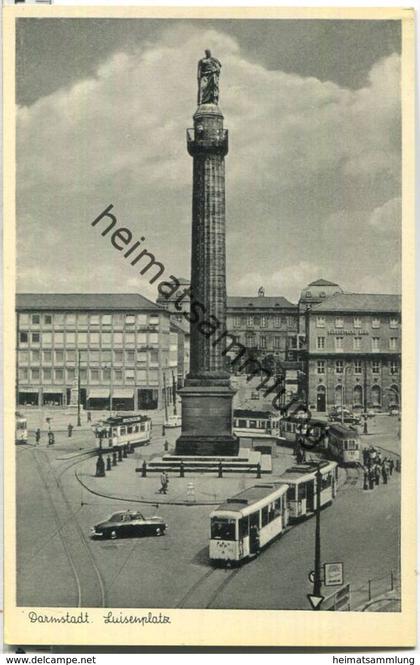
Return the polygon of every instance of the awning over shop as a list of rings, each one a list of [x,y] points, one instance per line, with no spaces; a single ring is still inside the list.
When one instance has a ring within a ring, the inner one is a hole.
[[[110,389],[108,388],[91,388],[88,394],[88,399],[105,399],[109,398],[110,394]]]
[[[113,394],[113,398],[122,399],[133,399],[134,397],[134,389],[132,388],[114,388]]]

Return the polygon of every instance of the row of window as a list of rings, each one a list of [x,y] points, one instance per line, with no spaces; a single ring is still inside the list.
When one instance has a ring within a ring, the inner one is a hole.
[[[344,336],[335,336],[335,351],[343,351]],[[397,351],[398,347],[398,337],[389,337],[389,350]],[[371,339],[372,351],[380,351],[380,337],[372,337]],[[321,350],[325,349],[326,345],[326,340],[325,336],[317,336],[317,349]],[[360,350],[362,342],[362,337],[356,335],[353,339],[353,350]]]
[[[27,313],[21,313],[19,317],[20,325],[42,326],[67,327],[76,327],[76,323],[79,327],[96,326],[110,327],[113,325],[119,327],[124,326],[133,327],[137,325],[141,326],[148,325],[159,325],[159,314],[126,314],[122,313],[104,314],[92,314],[70,313],[55,313],[43,314],[35,313],[31,314]]]
[[[112,373],[110,368],[101,370],[99,369],[90,369],[89,372],[85,369],[80,369],[80,380],[81,384],[86,384],[89,378],[89,383],[94,384],[100,383],[108,385],[111,383],[118,384],[141,384],[158,385],[159,381],[158,370],[149,370],[148,377],[146,370],[125,369],[124,371],[120,369],[114,369]],[[20,384],[30,381],[32,383],[38,383],[42,380],[43,383],[70,384],[75,381],[76,375],[74,368],[57,368],[53,370],[50,368],[44,368],[41,370],[38,368],[20,368],[18,375]]]
[[[87,332],[54,332],[54,337],[51,332],[35,332],[21,331],[19,334],[19,341],[20,345],[30,345],[57,346],[74,346],[83,347],[100,345],[109,347],[113,346],[134,345],[156,345],[160,342],[158,333],[129,333],[115,332],[111,333]]]
[[[83,350],[79,352],[81,363],[103,362],[117,364],[128,364],[143,363],[158,364],[159,360],[159,350],[142,351],[126,350],[104,350],[100,351],[96,350]],[[74,363],[78,360],[78,355],[75,350],[49,350],[44,350],[34,349],[30,351],[26,350],[19,350],[19,365],[26,365],[30,363],[40,363],[48,365],[53,363],[57,365],[65,362]],[[175,360],[177,356],[171,354],[170,357]]]
[[[317,360],[317,373],[323,375],[326,371],[326,361],[322,360]],[[371,369],[373,374],[379,374],[381,367],[381,361],[372,361],[370,364]],[[362,374],[363,366],[362,361],[355,360],[353,364],[354,372],[356,374]],[[344,362],[340,360],[335,361],[335,372],[338,374],[344,374]],[[396,361],[390,361],[390,374],[397,374],[399,371],[399,363]],[[345,366],[350,368],[350,365]]]
[[[285,351],[286,347],[293,349],[297,349],[297,341],[296,337],[276,336],[272,337],[268,337],[264,335],[260,335],[258,339],[256,338],[254,334],[247,334],[245,337],[245,344],[247,348],[253,348],[257,346],[261,349],[267,349],[272,347],[275,350]]]
[[[233,317],[234,327],[239,328],[243,327],[245,325],[249,327],[259,326],[264,328],[270,326],[279,327],[286,326],[289,328],[294,328],[297,324],[297,318],[290,316],[281,316],[277,315],[273,317],[254,315],[243,316],[237,315]]]
[[[326,323],[326,317],[321,315],[316,317],[316,325],[318,328],[325,327]],[[395,317],[391,317],[387,320],[390,328],[398,328],[399,324],[399,319]],[[335,328],[344,328],[344,317],[336,317],[334,324]],[[381,325],[381,320],[378,316],[371,319],[371,328],[379,328]],[[362,328],[362,319],[359,317],[353,317],[353,328]]]

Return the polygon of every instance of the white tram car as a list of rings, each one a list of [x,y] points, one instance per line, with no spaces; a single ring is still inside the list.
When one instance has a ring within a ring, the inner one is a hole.
[[[269,411],[265,411],[241,409],[235,409],[233,416],[233,431],[238,437],[253,438],[279,438],[281,417]]]
[[[257,555],[261,547],[266,545],[283,532],[288,522],[286,495],[288,486],[281,483],[261,483],[245,490],[229,499],[210,514],[210,559],[215,562],[228,563],[238,562]]]
[[[210,514],[210,534],[209,553],[212,563],[235,564],[258,555],[261,548],[267,545],[284,532],[289,522],[311,516],[316,510],[317,470],[321,472],[321,507],[332,503],[336,495],[338,466],[336,462],[324,461],[317,463],[305,463],[289,468],[275,483],[261,483],[247,489],[227,500]]]
[[[27,419],[23,416],[20,413],[16,412],[15,417],[15,443],[18,445],[22,444],[26,444],[28,440]]]
[[[336,462],[332,461],[323,461],[319,463],[312,462],[296,465],[287,469],[281,477],[281,481],[288,484],[287,501],[290,519],[291,521],[301,519],[309,516],[315,512],[316,508],[317,478],[317,472],[320,471],[321,475],[321,487],[320,498],[322,507],[332,502],[336,495],[337,488],[338,466]]]
[[[127,416],[123,415],[116,415],[98,423],[95,427],[95,431],[96,435],[99,440],[98,448],[102,450],[111,449],[117,449],[128,444],[135,446],[141,446],[149,444],[151,437],[152,421],[148,416],[142,415]]]

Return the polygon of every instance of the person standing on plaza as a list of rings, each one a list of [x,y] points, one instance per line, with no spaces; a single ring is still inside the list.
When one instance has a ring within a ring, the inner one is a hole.
[[[41,436],[41,432],[40,428],[37,428],[36,432],[35,430],[35,441],[37,445],[40,443]]]
[[[72,436],[73,427],[71,423],[69,423],[68,428],[68,437],[71,438]]]
[[[89,410],[87,413],[87,421],[90,422],[91,422],[91,413]]]

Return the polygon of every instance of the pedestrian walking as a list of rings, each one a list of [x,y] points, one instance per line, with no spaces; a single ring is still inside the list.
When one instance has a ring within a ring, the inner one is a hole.
[[[53,432],[51,431],[49,432],[48,433],[48,445],[54,445],[55,443],[55,437]]]
[[[73,427],[71,423],[68,426],[68,437],[71,438],[72,436]]]
[[[378,464],[376,464],[375,467],[375,481],[376,485],[379,485],[380,481],[380,468]]]
[[[394,467],[394,460],[391,458],[389,462],[389,475],[392,476]]]
[[[87,413],[87,421],[90,422],[91,422],[91,413],[89,410]]]
[[[387,469],[385,464],[383,464],[382,467],[382,475],[383,483],[387,485],[388,479]]]
[[[160,478],[161,486],[158,492],[162,494],[166,494],[167,492],[168,477],[165,471],[164,470],[161,474]]]
[[[40,443],[41,435],[41,431],[39,427],[35,432],[35,440],[36,444],[38,444]]]

